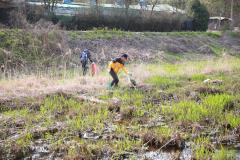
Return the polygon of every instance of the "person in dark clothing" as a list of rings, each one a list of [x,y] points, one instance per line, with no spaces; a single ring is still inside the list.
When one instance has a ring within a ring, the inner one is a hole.
[[[92,58],[91,60],[91,55],[89,50],[88,49],[84,49],[84,51],[80,54],[80,58],[82,65],[83,76],[85,76],[87,73],[89,66],[88,67],[88,62],[89,60],[92,64],[93,62]]]
[[[127,75],[129,74],[128,71],[125,66],[124,67],[126,61],[128,60],[128,56],[127,54],[123,54],[120,58],[116,58],[114,59],[110,62],[108,68],[109,66],[109,72],[111,76],[113,79],[113,80],[110,85],[111,85],[111,87],[115,86],[116,87],[118,86],[119,80],[118,75],[116,75],[120,72],[119,71],[123,70]]]

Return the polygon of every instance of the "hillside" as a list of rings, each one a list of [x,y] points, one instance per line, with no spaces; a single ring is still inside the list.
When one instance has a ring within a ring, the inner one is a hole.
[[[213,33],[195,32],[164,33],[144,32],[140,33],[134,32],[125,32],[117,30],[95,30],[87,32],[73,31],[68,31],[70,32],[59,30],[51,31],[51,27],[47,29],[21,30],[1,30],[0,33],[1,44],[0,55],[1,56],[0,63],[4,68],[5,75],[9,72],[23,72],[27,74],[38,71],[44,71],[49,67],[53,68],[54,67],[59,70],[63,69],[72,69],[80,67],[79,54],[84,48],[88,48],[93,54],[93,59],[104,67],[110,59],[117,56],[121,53],[125,52],[129,54],[133,63],[138,62],[157,62],[161,61],[166,62],[174,62],[181,61],[181,59],[191,59],[196,60],[219,56],[225,53],[233,55],[238,55],[240,51],[239,45],[240,41],[239,36],[235,33],[228,32],[230,33],[211,32]]]

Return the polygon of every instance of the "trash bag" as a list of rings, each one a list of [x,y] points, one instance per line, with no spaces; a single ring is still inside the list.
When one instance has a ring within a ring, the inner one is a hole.
[[[92,76],[96,75],[97,73],[97,65],[94,63],[92,63],[91,66],[91,70]]]

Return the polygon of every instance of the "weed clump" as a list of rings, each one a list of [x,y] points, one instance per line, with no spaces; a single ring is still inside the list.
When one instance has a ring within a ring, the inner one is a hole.
[[[118,98],[114,98],[112,99],[111,99],[108,106],[108,110],[111,112],[120,112],[120,108],[122,104],[121,100],[117,99]]]
[[[142,136],[142,140],[144,145],[149,147],[150,151],[152,149],[162,149],[166,150],[175,149],[180,149],[180,150],[184,148],[184,141],[181,137],[180,134],[177,134],[171,137],[170,134],[167,135],[160,131],[161,132],[156,131],[158,132],[152,131],[154,132],[148,131]]]
[[[184,101],[179,103],[178,103],[174,105],[171,107],[167,107],[163,108],[163,112],[169,115],[173,115],[174,119],[178,121],[190,121],[194,122],[199,121],[203,119],[205,114],[203,114],[207,111],[205,109],[202,105],[195,103],[197,102],[189,101]]]
[[[197,159],[207,159],[212,156],[212,155],[215,150],[214,146],[213,146],[208,138],[200,137],[194,140],[194,145],[192,147],[194,153],[194,157]]]
[[[207,110],[208,111],[207,114],[208,117],[212,117],[216,120],[220,120],[222,117],[223,111],[224,113],[225,108],[227,108],[229,104],[231,104],[233,100],[233,97],[231,95],[223,94],[219,94],[215,95],[210,95],[206,97],[203,101],[203,104],[204,106]]]
[[[221,148],[221,149],[216,151],[213,155],[212,158],[214,160],[234,160],[236,157],[236,152],[234,151],[229,150],[222,147]]]

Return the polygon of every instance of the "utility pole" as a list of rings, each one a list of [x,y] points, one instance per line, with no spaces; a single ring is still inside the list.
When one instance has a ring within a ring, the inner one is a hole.
[[[233,15],[233,10],[234,4],[234,0],[231,0],[231,17],[232,23],[231,21],[232,28],[234,24]]]

